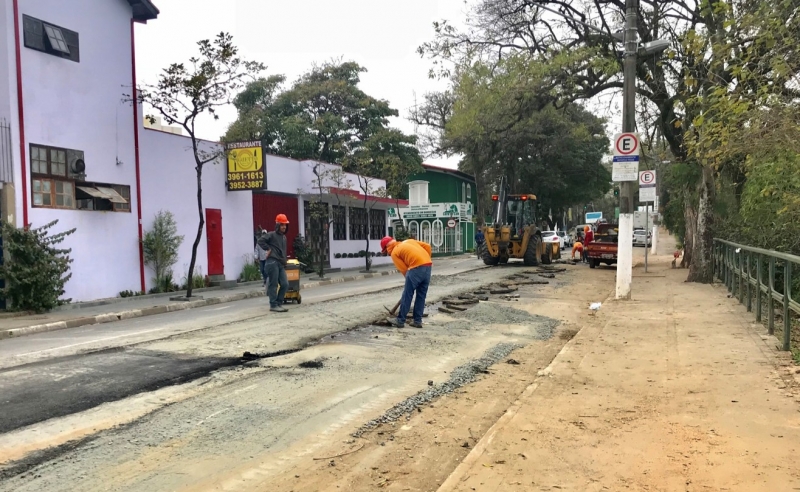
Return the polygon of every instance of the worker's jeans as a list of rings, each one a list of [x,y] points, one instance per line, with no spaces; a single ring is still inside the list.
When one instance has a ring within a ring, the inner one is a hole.
[[[266,267],[266,260],[260,260],[259,263],[259,269],[263,279],[266,284],[266,282],[268,277]]]
[[[269,297],[270,307],[274,308],[283,306],[285,294],[288,289],[288,281],[284,265],[276,260],[268,259],[265,268],[268,280],[267,293]],[[280,290],[278,293],[278,286],[280,286]]]
[[[416,299],[414,303],[413,318],[414,322],[421,324],[424,311],[426,297],[431,277],[431,266],[422,266],[408,270],[405,279],[405,285],[401,300],[398,316],[398,322],[404,324],[411,306],[412,299],[416,292]]]

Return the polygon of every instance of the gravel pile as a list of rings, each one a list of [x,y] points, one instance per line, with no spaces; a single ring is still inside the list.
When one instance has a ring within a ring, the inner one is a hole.
[[[474,324],[484,325],[485,324],[509,324],[536,325],[536,339],[546,340],[552,337],[555,328],[558,324],[557,320],[532,314],[509,306],[501,305],[494,303],[487,303],[481,302],[481,303],[471,307],[466,311],[456,313],[452,316],[467,319]]]
[[[353,433],[352,436],[357,438],[383,424],[394,422],[402,417],[411,413],[416,409],[429,403],[441,396],[452,393],[459,388],[474,381],[478,374],[486,372],[488,368],[507,356],[514,350],[522,346],[515,344],[506,343],[496,345],[487,351],[481,358],[471,361],[452,370],[448,381],[440,384],[434,384],[423,390],[394,406],[382,416],[368,422]]]

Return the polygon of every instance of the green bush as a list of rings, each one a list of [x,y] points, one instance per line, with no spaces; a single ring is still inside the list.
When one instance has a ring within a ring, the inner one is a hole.
[[[136,291],[126,290],[119,293],[119,297],[123,298],[134,297],[145,295],[145,291]]]
[[[154,287],[155,292],[171,292],[177,290],[172,288],[174,284],[172,266],[178,261],[178,250],[183,241],[184,237],[177,234],[177,226],[171,211],[160,211],[156,214],[153,224],[152,229],[146,232],[142,240],[145,263],[151,266],[155,272]]]
[[[313,264],[313,252],[310,245],[304,236],[298,234],[293,241],[293,247],[296,259],[301,263],[310,266]]]
[[[5,281],[5,288],[0,289],[0,297],[7,300],[13,310],[24,311],[44,312],[71,301],[59,298],[64,294],[64,286],[71,277],[70,268],[72,261],[69,256],[71,250],[57,247],[68,235],[75,233],[74,229],[50,235],[49,231],[58,221],[56,220],[38,228],[19,228],[5,222],[2,226],[3,245],[7,258],[4,265],[0,266],[0,275]]]
[[[403,241],[410,238],[410,234],[406,228],[401,226],[399,226],[394,229],[394,236],[392,237],[398,241]]]
[[[200,267],[196,267],[194,273],[191,277],[192,287],[194,289],[207,287],[205,278]],[[175,290],[188,290],[189,275],[186,272],[183,277],[183,281],[180,289],[176,286]],[[171,271],[170,273],[170,280],[171,278]]]
[[[242,282],[250,282],[259,281],[263,278],[258,264],[252,262],[248,260],[244,265],[240,274],[239,279]],[[247,255],[244,256],[249,259]]]

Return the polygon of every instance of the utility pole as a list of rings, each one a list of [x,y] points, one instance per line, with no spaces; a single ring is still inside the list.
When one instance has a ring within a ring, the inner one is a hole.
[[[638,17],[638,0],[626,0],[626,25],[624,33],[623,88],[623,98],[622,133],[635,132],[636,73],[637,55],[639,49],[637,23]],[[631,295],[633,256],[633,216],[634,182],[630,181],[620,182],[620,207],[618,249],[618,258],[616,282],[616,299],[630,299]]]

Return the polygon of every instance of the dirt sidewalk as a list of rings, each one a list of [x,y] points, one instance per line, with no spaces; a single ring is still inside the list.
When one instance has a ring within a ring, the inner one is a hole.
[[[800,491],[800,467],[796,466],[800,442],[800,376],[786,355],[775,351],[776,342],[722,288],[685,283],[686,270],[670,270],[670,257],[652,258],[648,275],[639,267],[634,272],[634,300],[625,302],[607,301],[594,318],[586,314],[587,323],[472,450],[438,490],[443,491],[512,491],[516,490],[569,491]]]

